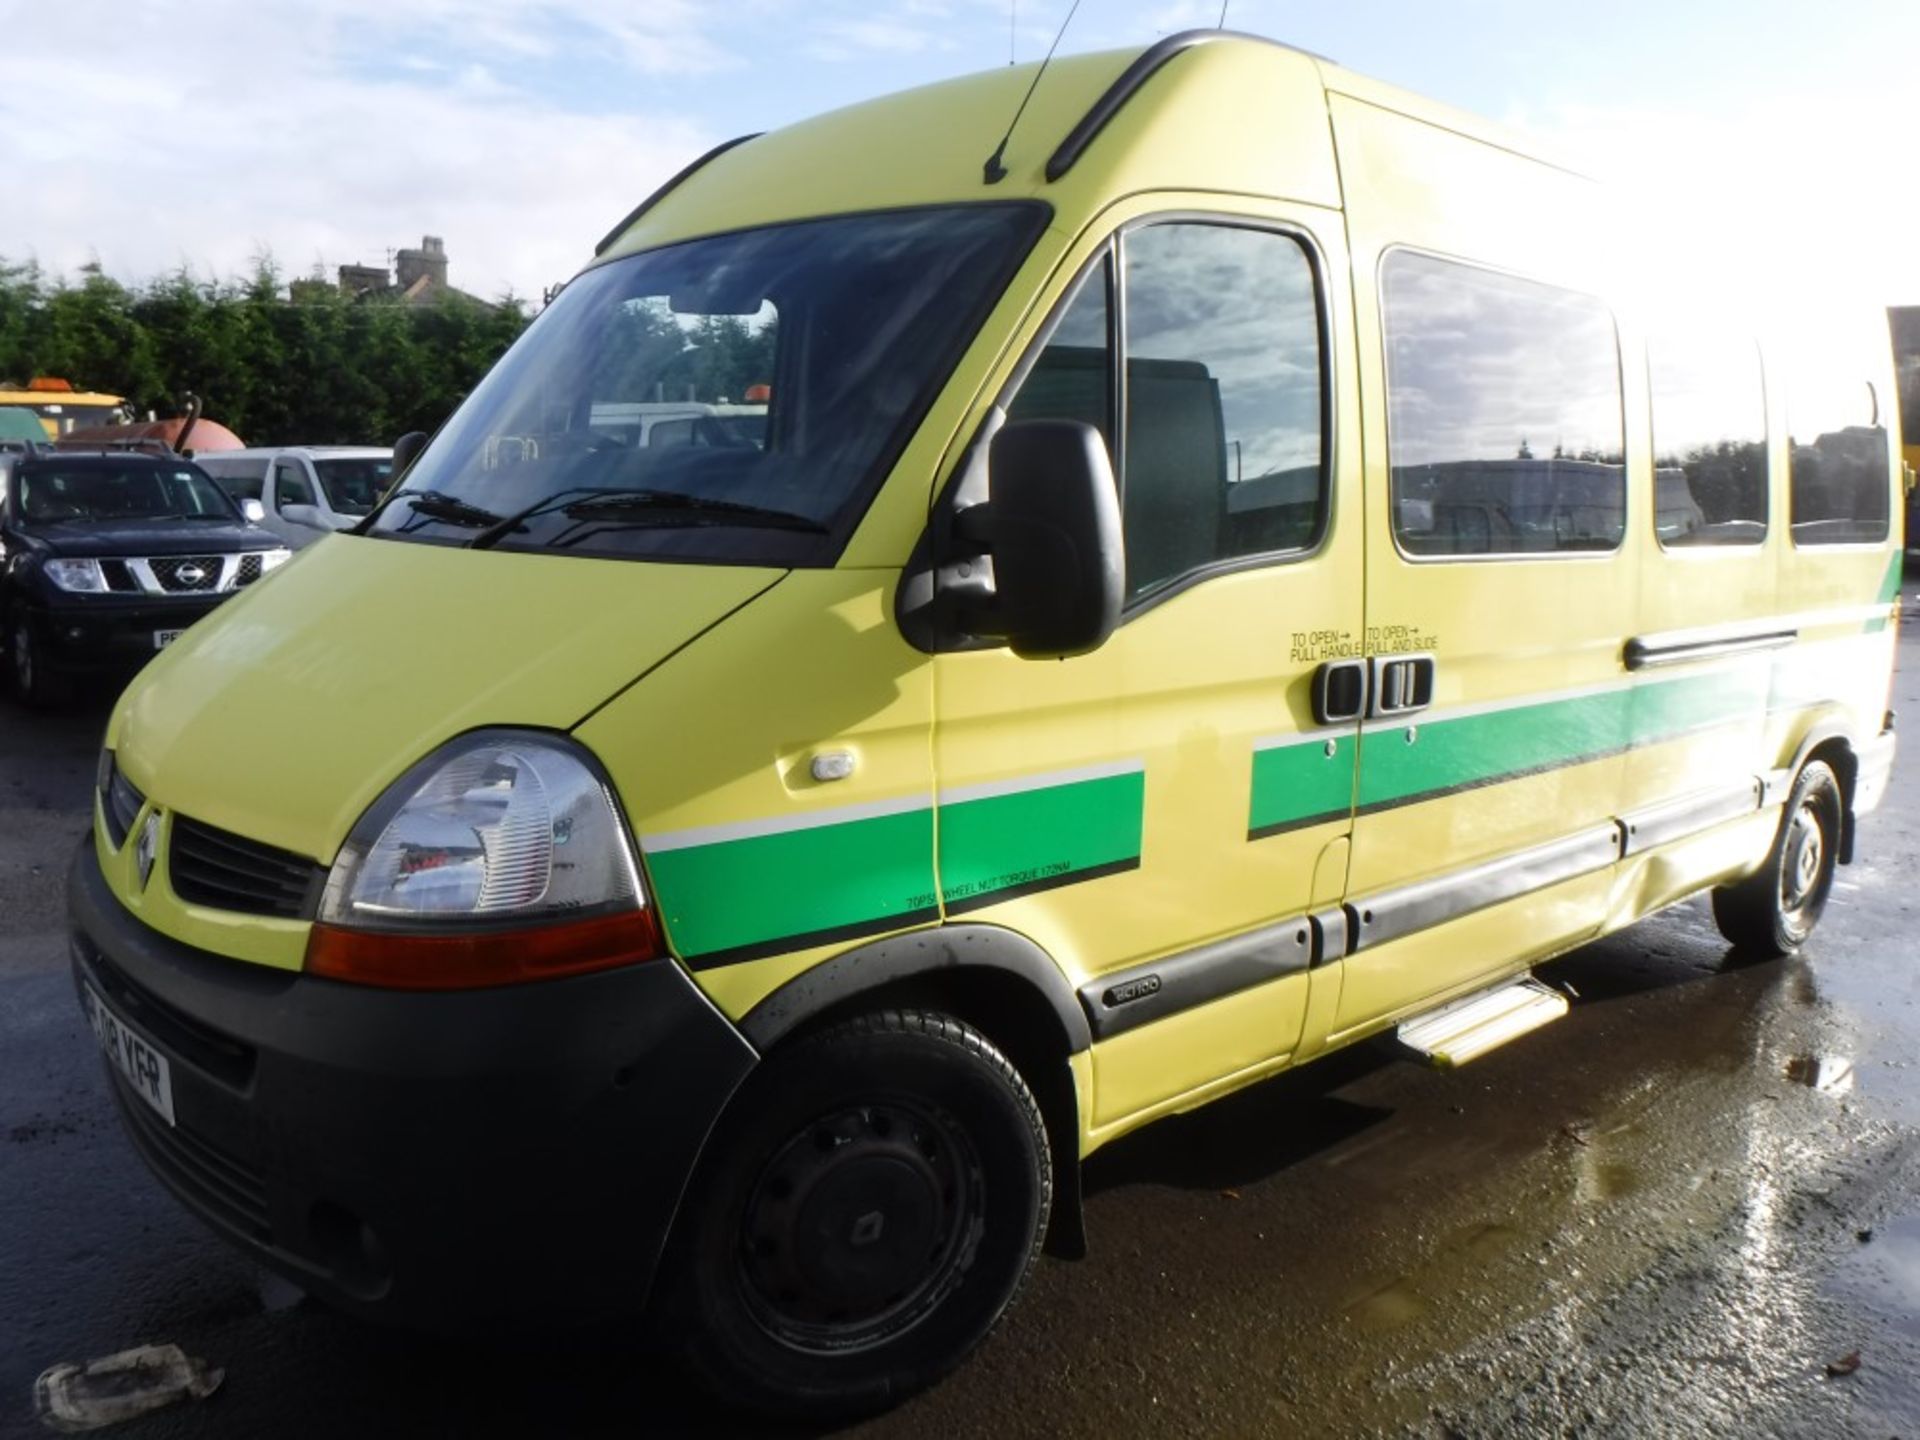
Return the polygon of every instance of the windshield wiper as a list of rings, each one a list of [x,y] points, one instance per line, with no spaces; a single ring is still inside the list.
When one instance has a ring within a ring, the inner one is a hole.
[[[828,533],[828,527],[813,518],[796,513],[739,502],[668,492],[644,490],[612,493],[575,501],[561,508],[570,519],[595,519],[603,517],[645,517],[652,522],[656,517],[665,524],[728,525],[795,530],[819,534]],[[686,518],[677,522],[667,517],[680,512]]]
[[[433,490],[406,491],[395,498],[405,499],[414,511],[432,519],[454,524],[482,527],[495,525],[501,518],[492,511],[473,505],[454,496]]]
[[[828,527],[806,516],[770,508],[673,492],[580,486],[557,492],[494,524],[473,537],[467,548],[489,548],[538,514],[560,511],[573,521],[607,518],[639,520],[650,526],[738,525],[826,533]]]
[[[557,507],[570,497],[641,493],[605,487],[575,486],[567,488],[549,495],[489,525],[469,541],[466,548],[490,548],[502,538],[520,528],[526,520]]]

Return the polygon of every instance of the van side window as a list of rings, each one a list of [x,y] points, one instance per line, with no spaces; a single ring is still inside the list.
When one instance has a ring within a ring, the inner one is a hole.
[[[1698,334],[1653,336],[1647,347],[1655,470],[1654,527],[1664,547],[1761,544],[1768,530],[1768,488],[1765,404],[1757,344],[1742,339]]]
[[[1893,397],[1882,395],[1849,364],[1846,357],[1815,346],[1794,353],[1787,388],[1792,539],[1796,546],[1879,543],[1889,535],[1891,487],[1885,409]]]
[[[1608,551],[1619,547],[1625,527],[1624,430],[1617,335],[1609,309],[1594,297],[1411,252],[1395,250],[1382,265],[1393,524],[1397,542],[1408,555],[1430,557]]]
[[[315,503],[311,485],[299,465],[294,462],[282,461],[275,464],[275,480],[276,509],[283,511],[289,504],[311,505]]]
[[[1104,260],[1086,277],[1009,405],[1009,420],[1070,419],[1093,425],[1106,439],[1112,457],[1110,316],[1110,260]]]
[[[1122,495],[1129,599],[1139,597],[1195,570],[1226,560],[1311,547],[1319,537],[1325,510],[1321,332],[1314,268],[1302,244],[1287,235],[1220,224],[1167,222],[1125,236],[1126,423]]]

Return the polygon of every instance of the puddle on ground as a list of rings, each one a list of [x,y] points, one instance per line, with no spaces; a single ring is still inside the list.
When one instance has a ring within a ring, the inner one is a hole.
[[[1920,1299],[1920,1215],[1904,1217],[1862,1233],[1868,1236],[1837,1270],[1833,1286],[1862,1300],[1879,1321],[1909,1335],[1920,1337],[1920,1309],[1916,1309],[1916,1299]]]
[[[1637,1193],[1644,1186],[1641,1172],[1635,1165],[1615,1160],[1602,1159],[1589,1149],[1582,1149],[1577,1160],[1575,1198],[1577,1203],[1587,1204],[1619,1199]]]
[[[1404,1280],[1397,1280],[1363,1297],[1347,1307],[1347,1312],[1365,1331],[1376,1334],[1400,1328],[1425,1316],[1431,1308],[1428,1301],[1420,1295]]]
[[[1786,1078],[1823,1093],[1846,1094],[1853,1090],[1855,1079],[1854,1063],[1850,1057],[1837,1055],[1797,1055],[1788,1060],[1785,1069]]]

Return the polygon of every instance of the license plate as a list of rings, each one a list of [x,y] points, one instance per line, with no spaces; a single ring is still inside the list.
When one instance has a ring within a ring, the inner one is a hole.
[[[153,1045],[116,1016],[89,984],[82,987],[89,1022],[101,1048],[139,1098],[164,1118],[170,1127],[175,1124],[169,1062]]]
[[[185,632],[180,629],[155,631],[153,635],[154,647],[157,650],[163,649],[178,639]]]

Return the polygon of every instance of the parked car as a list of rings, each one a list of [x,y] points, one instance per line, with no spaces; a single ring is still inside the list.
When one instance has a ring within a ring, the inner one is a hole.
[[[165,452],[42,452],[0,457],[0,630],[5,635],[6,663],[16,693],[32,705],[56,700],[76,676],[130,673],[231,595],[255,582],[287,559],[291,552],[257,524],[194,463]]]
[[[372,510],[392,475],[392,449],[387,447],[306,446],[245,449],[201,457],[199,463],[233,498],[259,500],[264,510],[263,525],[296,550],[327,534],[354,526]]]

